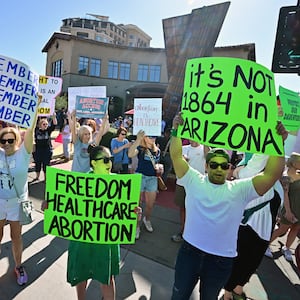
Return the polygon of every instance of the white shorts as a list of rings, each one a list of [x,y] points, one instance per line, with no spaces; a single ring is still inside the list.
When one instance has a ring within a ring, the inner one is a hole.
[[[0,220],[17,221],[19,221],[19,210],[20,204],[18,198],[11,198],[13,199],[6,200],[0,199]]]

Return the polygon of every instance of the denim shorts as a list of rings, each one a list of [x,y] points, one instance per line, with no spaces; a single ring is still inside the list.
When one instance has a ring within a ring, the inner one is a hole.
[[[156,192],[158,190],[157,177],[155,176],[147,176],[142,174],[141,192]]]

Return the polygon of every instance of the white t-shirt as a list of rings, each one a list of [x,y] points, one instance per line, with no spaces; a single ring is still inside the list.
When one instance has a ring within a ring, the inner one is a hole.
[[[205,174],[205,162],[206,164],[204,153],[204,146],[202,145],[196,146],[198,147],[193,147],[190,145],[184,145],[186,146],[182,146],[182,154],[186,157],[188,158],[188,162],[191,167],[197,170],[202,174]]]
[[[209,181],[207,176],[201,174],[197,171],[190,167],[188,171],[182,178],[178,179],[178,183],[185,187],[186,195],[185,201],[186,213],[185,227],[183,237],[186,241],[199,249],[212,254],[227,257],[235,257],[237,254],[236,250],[238,229],[241,221],[244,209],[248,202],[258,197],[258,195],[252,183],[252,178],[232,181],[227,181],[223,184],[214,184]]]

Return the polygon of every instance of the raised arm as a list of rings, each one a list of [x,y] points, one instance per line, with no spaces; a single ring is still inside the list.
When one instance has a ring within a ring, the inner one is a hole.
[[[38,107],[40,104],[42,100],[42,94],[38,94],[37,104],[37,108],[35,113],[33,121],[32,126],[25,131],[24,140],[24,146],[26,150],[28,153],[32,153],[33,149],[34,131],[36,126],[38,113]]]
[[[99,144],[102,139],[102,137],[110,130],[109,117],[107,113],[103,118],[102,123],[97,133],[94,141],[96,145],[100,145]]]
[[[173,120],[173,125],[171,141],[170,146],[170,155],[172,160],[173,166],[175,172],[177,177],[179,178],[183,177],[188,170],[189,166],[185,159],[183,158],[182,151],[182,143],[181,139],[176,136],[178,125],[183,124],[182,113],[178,113]]]
[[[128,150],[128,157],[130,158],[135,157],[138,153],[137,147],[141,144],[141,142],[145,135],[145,132],[142,130],[141,130],[137,133],[137,137],[134,143],[132,143]]]
[[[284,169],[285,163],[285,159],[284,155],[282,156],[269,156],[265,168],[263,172],[253,177],[252,181],[255,188],[258,194],[262,196],[264,194],[274,185],[277,180],[281,178]],[[287,137],[288,132],[285,129],[282,123],[278,122],[276,129],[277,129],[277,133],[282,136],[283,140],[284,141]]]
[[[76,113],[74,109],[71,114],[68,114],[69,124],[70,129],[72,138],[72,143],[75,144],[77,140],[78,136],[77,137],[76,124]]]

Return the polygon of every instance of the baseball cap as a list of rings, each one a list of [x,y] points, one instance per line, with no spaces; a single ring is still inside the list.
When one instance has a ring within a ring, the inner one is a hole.
[[[227,162],[231,161],[230,160],[230,159],[229,155],[227,151],[221,148],[216,148],[212,149],[207,153],[206,158],[206,163],[207,163],[214,157],[222,157],[226,158]]]

